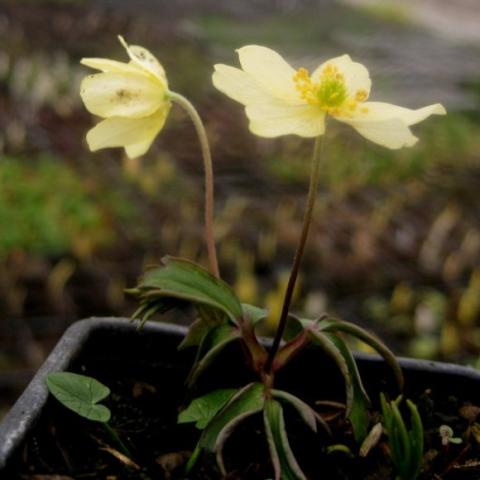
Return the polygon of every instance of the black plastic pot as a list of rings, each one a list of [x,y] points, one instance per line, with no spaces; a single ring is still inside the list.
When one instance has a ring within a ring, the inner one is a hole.
[[[21,446],[43,414],[49,401],[45,378],[49,372],[65,370],[84,372],[95,377],[97,372],[112,369],[129,374],[139,369],[160,376],[168,372],[168,378],[173,379],[180,385],[185,377],[192,359],[191,352],[181,353],[177,351],[177,346],[185,334],[186,328],[170,324],[149,323],[140,331],[126,319],[112,318],[93,318],[76,322],[68,329],[37,374],[0,425],[0,478],[6,478],[1,473],[8,471],[10,476]],[[453,395],[476,404],[480,403],[480,372],[470,368],[435,362],[406,359],[400,359],[406,379],[406,395],[418,395],[427,388],[443,393],[445,397]],[[308,350],[292,362],[278,379],[280,385],[287,385],[301,396],[303,390],[312,390],[312,381],[305,382],[303,372],[315,370],[323,382],[319,382],[325,395],[325,383],[333,394],[342,397],[342,382],[337,370],[317,349]],[[383,361],[375,356],[357,354],[356,359],[368,392],[394,389],[390,383],[391,373]],[[248,369],[236,368],[233,376],[224,366],[236,364],[229,361],[228,355],[237,355],[239,351],[231,350],[212,370],[209,381],[215,383],[215,379],[227,375],[241,381],[249,375]],[[169,390],[169,386],[165,384],[165,390]]]

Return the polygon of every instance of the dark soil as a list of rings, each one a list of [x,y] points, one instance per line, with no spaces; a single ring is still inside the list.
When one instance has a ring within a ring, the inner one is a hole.
[[[51,398],[30,436],[21,447],[3,479],[56,479],[184,479],[183,469],[199,436],[199,431],[188,425],[178,425],[175,420],[179,410],[188,402],[183,385],[188,358],[180,366],[167,363],[142,365],[139,371],[136,358],[129,358],[129,352],[125,351],[124,365],[120,365],[114,361],[82,360],[71,369],[91,375],[109,386],[113,394],[104,402],[112,411],[111,425],[131,451],[131,462],[117,455],[118,446],[101,425],[78,417]],[[480,478],[480,448],[469,427],[474,424],[477,409],[471,407],[469,421],[460,415],[460,409],[469,403],[451,396],[444,389],[410,382],[408,394],[419,406],[426,432],[425,471],[420,479],[471,480]],[[331,439],[322,431],[314,434],[298,422],[294,413],[285,408],[290,443],[298,461],[308,478],[375,480],[394,478],[385,436],[365,459],[339,451],[327,454],[328,445],[343,444],[356,454],[358,448],[353,439],[349,426],[341,417],[318,407],[320,412],[332,418],[329,422],[334,433]],[[264,480],[273,477],[260,416],[254,416],[244,422],[226,444],[225,457],[230,479]],[[312,405],[317,400],[326,398],[321,392],[327,390],[337,400],[341,400],[341,381],[328,363],[322,365],[322,372],[332,372],[330,379],[319,370],[314,373],[318,381],[312,382],[301,368],[301,358],[278,378],[278,387],[295,391]],[[232,375],[224,369],[240,353],[234,349],[214,366],[211,377],[215,383],[221,378],[221,387],[239,386],[253,380],[247,371],[240,369]],[[203,457],[188,479],[203,480],[220,478],[214,458]],[[456,436],[464,438],[462,444],[442,447],[438,429],[441,424],[451,425]],[[367,389],[378,383],[378,376],[366,371],[364,376]],[[204,380],[196,396],[213,388]],[[372,422],[378,420],[378,413],[372,412]],[[390,390],[389,385],[382,383],[384,389]],[[375,404],[378,395],[371,394]]]

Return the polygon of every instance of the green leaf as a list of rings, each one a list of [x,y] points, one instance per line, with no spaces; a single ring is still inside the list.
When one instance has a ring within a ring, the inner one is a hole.
[[[211,327],[223,324],[228,322],[228,318],[223,311],[211,307],[207,305],[201,304],[197,304],[196,308],[198,316],[204,321],[204,323]]]
[[[232,322],[237,323],[243,313],[241,305],[231,288],[224,282],[211,274],[201,266],[185,259],[165,256],[162,260],[163,265],[146,272],[139,286],[131,291],[143,302],[151,302],[156,301],[160,298],[172,298],[187,301],[197,305],[205,305],[221,311],[229,317]]]
[[[78,414],[90,420],[104,423],[108,422],[111,416],[110,410],[103,405],[97,403],[106,398],[110,393],[110,389],[93,378],[86,376],[69,372],[55,372],[48,375],[46,381],[47,386],[51,394],[66,407]]]
[[[424,431],[422,421],[416,405],[411,401],[407,399],[406,402],[411,414],[411,431],[409,432],[411,445],[412,445],[412,478],[416,478],[418,475],[422,466],[423,460],[424,438]]]
[[[311,330],[309,332],[313,342],[317,344],[334,360],[345,380],[346,398],[346,408],[347,414],[351,409],[354,395],[353,388],[353,383],[347,363],[345,359],[335,344],[331,339],[330,336],[319,331]]]
[[[384,394],[380,392],[380,401],[383,419],[383,423],[387,432],[387,433],[391,431],[392,431],[392,423],[393,417],[391,407],[389,403],[387,401]]]
[[[408,431],[400,411],[400,406],[401,396],[394,401],[387,402],[383,393],[380,396],[383,421],[388,438],[390,454],[400,480],[415,480],[420,472],[423,460],[423,448],[424,444],[423,435],[423,427],[421,419],[416,406],[409,400],[406,401],[410,414],[411,431]]]
[[[287,364],[297,355],[311,343],[311,336],[309,335],[309,331],[305,329],[284,343],[279,349],[275,357],[273,370],[276,371],[282,368]]]
[[[345,342],[339,337],[333,334],[327,334],[330,338],[346,361],[352,383],[353,391],[353,397],[351,407],[347,405],[346,414],[350,421],[354,431],[355,439],[359,442],[363,441],[367,434],[370,419],[369,414],[370,400],[365,390],[354,358]]]
[[[179,350],[192,346],[199,346],[207,334],[215,327],[228,323],[228,317],[223,312],[205,305],[197,305],[196,309],[198,317],[189,327],[187,334],[178,347]]]
[[[342,339],[333,334],[315,330],[313,326],[309,331],[313,342],[319,344],[324,351],[335,361],[343,376],[345,381],[346,399],[346,415],[352,424],[356,440],[360,442],[364,439],[367,433],[369,420],[368,409],[370,402],[368,396],[365,391],[354,359],[348,348]]]
[[[264,409],[264,421],[271,459],[273,464],[275,475],[275,480],[306,480],[306,477],[299,466],[295,458],[288,441],[282,407],[280,403],[273,399],[266,399]]]
[[[407,429],[400,412],[399,408],[395,402],[391,402],[391,410],[393,418],[392,427],[392,431],[388,432],[392,439],[392,444],[395,456],[397,460],[396,465],[403,479],[408,477],[411,464],[411,446],[409,441],[409,437]]]
[[[131,318],[132,321],[136,320],[140,320],[139,329],[143,328],[146,322],[155,314],[162,314],[186,302],[175,299],[167,298],[157,298],[151,299],[147,298],[141,300],[141,304],[139,308],[135,311]]]
[[[202,318],[197,318],[190,326],[186,335],[178,347],[178,351],[193,346],[199,346],[211,328]]]
[[[225,406],[212,420],[205,430],[199,442],[202,448],[212,452],[216,450],[216,446],[220,435],[230,424],[240,417],[244,418],[262,410],[264,403],[264,386],[259,383],[252,383],[239,390],[228,402]]]
[[[392,369],[394,373],[399,389],[403,390],[404,380],[402,370],[393,352],[380,340],[375,336],[362,328],[349,322],[328,319],[321,322],[321,329],[324,331],[334,332],[339,331],[347,333],[359,339],[374,349],[384,358],[386,362]]]
[[[178,423],[185,423],[196,422],[196,427],[200,429],[204,429],[217,413],[227,403],[237,390],[235,389],[220,389],[212,392],[201,397],[194,399],[186,409],[179,414],[178,419]]]
[[[244,318],[249,321],[254,325],[263,320],[267,318],[269,314],[268,310],[248,304],[243,303],[242,306]]]
[[[228,324],[226,325],[220,325],[212,329],[206,334],[199,347],[195,361],[186,381],[187,386],[190,387],[196,382],[198,378],[203,372],[214,360],[225,347],[233,341],[240,338],[240,331],[234,326]]]
[[[273,389],[272,392],[273,397],[282,400],[290,405],[295,408],[306,424],[315,432],[317,431],[316,426],[317,422],[321,424],[324,429],[330,434],[331,432],[329,427],[325,420],[307,404],[297,397],[287,392],[280,390]]]
[[[299,334],[303,331],[318,330],[317,326],[326,318],[326,314],[321,315],[320,317],[314,320],[303,318],[289,312],[287,319],[288,319],[286,330],[284,335],[284,339],[288,341],[293,338]]]
[[[261,411],[264,404],[264,386],[259,383],[251,383],[239,390],[230,398],[224,407],[220,410],[204,429],[191,460],[189,462],[187,468],[188,471],[192,468],[199,455],[202,450],[213,453],[217,452],[217,459],[221,472],[226,471],[223,464],[222,453],[223,445],[228,437],[239,423],[249,416]]]

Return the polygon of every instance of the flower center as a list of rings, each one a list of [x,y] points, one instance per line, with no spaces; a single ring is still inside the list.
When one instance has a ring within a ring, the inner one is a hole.
[[[344,110],[345,108],[351,111],[356,110],[358,102],[364,102],[368,97],[368,92],[362,89],[355,92],[354,97],[349,97],[349,93],[346,84],[344,76],[335,65],[327,64],[322,70],[318,82],[313,82],[308,71],[304,68],[300,68],[295,74],[293,78],[296,89],[299,91],[301,98],[311,105],[317,105],[327,112],[334,115],[338,113],[340,109]]]

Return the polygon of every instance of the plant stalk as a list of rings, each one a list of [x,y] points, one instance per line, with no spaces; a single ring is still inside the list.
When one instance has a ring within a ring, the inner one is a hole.
[[[180,94],[173,92],[169,92],[168,97],[179,105],[186,111],[193,123],[196,130],[201,148],[203,158],[205,178],[205,237],[206,241],[210,272],[218,278],[220,277],[214,235],[214,181],[211,154],[208,139],[204,125],[197,111],[193,105],[187,98]]]
[[[112,439],[116,444],[120,451],[129,458],[131,459],[132,455],[127,446],[125,445],[116,432],[109,424],[105,422],[103,425],[106,431]]]
[[[316,138],[314,147],[311,172],[309,189],[301,234],[300,238],[294,258],[284,298],[279,322],[274,339],[265,367],[265,372],[270,373],[272,369],[274,358],[278,351],[286,326],[289,311],[296,282],[308,235],[314,209],[317,193],[325,133]]]

